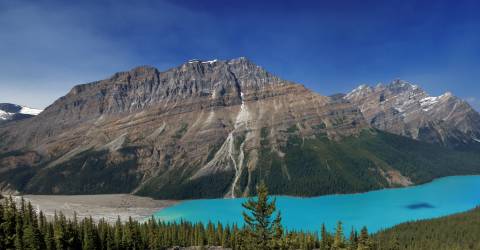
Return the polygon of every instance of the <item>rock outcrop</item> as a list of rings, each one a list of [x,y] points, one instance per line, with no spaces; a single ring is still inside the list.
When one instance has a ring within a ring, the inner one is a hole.
[[[344,98],[358,107],[362,112],[367,121],[372,126],[378,129],[419,140],[455,147],[477,142],[475,140],[480,137],[480,115],[466,102],[455,96],[449,92],[437,97],[430,96],[418,86],[401,80],[397,80],[387,85],[380,84],[374,87],[362,85],[345,96]]]

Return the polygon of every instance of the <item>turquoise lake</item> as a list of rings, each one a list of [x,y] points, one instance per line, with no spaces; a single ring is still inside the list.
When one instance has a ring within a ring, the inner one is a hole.
[[[355,194],[329,195],[317,197],[304,198],[281,196],[277,196],[277,206],[282,212],[283,224],[287,229],[319,231],[323,222],[327,228],[332,231],[338,221],[343,221],[347,233],[352,227],[359,229],[366,225],[371,233],[404,222],[421,219],[433,218],[466,211],[480,205],[480,176],[455,176],[438,179],[430,183],[418,186],[403,188],[378,190],[365,193]],[[245,201],[244,197],[236,199],[210,199],[185,201],[157,212],[154,216],[160,220],[169,221],[187,220],[194,222],[200,221],[205,223],[209,221],[227,223],[237,223],[242,226],[242,210],[241,203]]]

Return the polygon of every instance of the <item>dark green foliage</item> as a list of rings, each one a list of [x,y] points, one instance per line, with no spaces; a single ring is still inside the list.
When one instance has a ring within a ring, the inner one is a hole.
[[[272,194],[283,194],[299,196],[315,196],[324,194],[361,192],[388,187],[390,185],[381,173],[393,169],[397,170],[416,184],[424,183],[443,176],[456,175],[480,174],[480,155],[478,150],[456,150],[417,141],[404,137],[377,131],[365,131],[357,137],[351,137],[338,141],[329,140],[324,134],[317,134],[316,138],[302,139],[295,132],[295,127],[293,127],[286,145],[280,150],[285,153],[285,158],[280,158],[277,153],[272,151],[266,137],[261,137],[261,145],[257,167],[253,172],[251,185],[254,186],[260,180],[265,180]],[[262,130],[262,135],[268,135],[267,131]],[[254,190],[251,186],[249,190]]]
[[[264,191],[259,189],[260,198],[246,202],[245,206],[251,213],[246,216],[247,227],[242,228],[232,225],[192,223],[186,222],[172,223],[158,222],[154,218],[142,223],[130,219],[123,223],[118,220],[114,225],[101,220],[95,223],[90,217],[79,221],[75,218],[69,219],[58,213],[48,222],[42,212],[36,213],[30,204],[23,202],[17,204],[10,198],[4,199],[0,204],[0,249],[106,249],[164,249],[175,246],[221,246],[236,249],[319,249],[323,250],[342,249],[358,250],[385,249],[391,250],[398,249],[480,249],[480,242],[477,237],[480,233],[480,208],[467,212],[436,219],[405,223],[378,233],[371,237],[365,227],[358,233],[353,228],[348,239],[344,236],[342,224],[338,224],[334,234],[330,234],[322,225],[320,238],[314,233],[284,231],[280,225],[280,217],[273,218],[275,209],[274,202],[270,202]]]
[[[378,233],[374,235],[374,239],[378,242],[379,249],[407,249],[411,250],[418,249],[427,249],[444,250],[457,249],[461,250],[474,249],[480,249],[480,207],[470,211],[441,218],[404,223]]]
[[[345,237],[343,231],[343,227],[341,222],[338,222],[336,229],[332,246],[332,249],[345,249],[346,247],[346,243]]]
[[[28,193],[47,194],[57,193],[68,194],[87,194],[110,193],[128,193],[138,185],[140,178],[135,172],[137,159],[134,153],[135,148],[121,148],[122,153],[126,159],[115,164],[110,163],[108,157],[108,152],[104,151],[97,151],[89,150],[81,153],[74,157],[70,160],[59,164],[51,168],[47,167],[40,170],[28,181],[28,185],[23,190]]]
[[[454,175],[480,174],[480,146],[474,144],[455,149],[421,142],[404,137],[373,130],[366,130],[359,135],[346,138],[339,141],[329,140],[325,134],[319,132],[313,137],[305,138],[301,137],[298,128],[302,124],[285,129],[286,140],[284,144],[277,144],[274,150],[269,128],[264,127],[260,131],[260,146],[257,150],[258,158],[255,168],[243,168],[236,190],[238,195],[248,188],[250,195],[254,195],[256,185],[262,180],[266,182],[272,194],[303,196],[316,196],[325,194],[362,192],[394,186],[399,184],[389,184],[384,176],[387,171],[396,170],[415,184],[425,183],[439,177]],[[45,194],[73,194],[126,193],[131,192],[140,185],[142,176],[137,171],[137,148],[132,147],[120,149],[122,157],[116,162],[110,161],[106,151],[87,150],[66,161],[52,167],[40,164],[35,167],[21,166],[8,170],[4,170],[0,176],[0,182],[11,184],[14,189],[28,193]],[[204,163],[200,162],[185,162],[184,165],[170,168],[142,184],[136,194],[157,198],[168,199],[215,198],[224,196],[228,192],[234,177],[234,171],[224,172],[198,178],[191,178]],[[207,157],[210,161],[220,147],[221,143],[211,146]],[[27,152],[13,151],[0,154],[0,158],[22,155]],[[237,134],[234,145],[237,150],[245,139],[244,135]],[[187,124],[183,124],[178,130],[178,135],[183,135],[187,129]],[[164,164],[169,167],[172,157],[166,154]],[[248,149],[245,153],[244,165],[250,159]]]
[[[467,148],[460,150],[456,150],[417,141],[404,137],[378,131],[366,130],[358,136],[346,138],[340,141],[329,140],[325,134],[319,133],[314,138],[304,139],[298,135],[299,131],[295,125],[286,130],[289,136],[285,146],[278,148],[286,154],[283,158],[271,147],[270,132],[268,128],[261,128],[260,133],[260,147],[258,151],[258,161],[255,169],[249,173],[246,167],[242,170],[237,191],[245,190],[249,184],[250,194],[255,194],[255,188],[258,183],[265,181],[271,193],[301,196],[314,196],[335,193],[342,193],[363,192],[387,187],[391,187],[381,172],[392,170],[397,170],[416,184],[427,182],[439,177],[453,175],[480,174],[480,148]],[[198,167],[184,166],[169,171],[160,176],[154,177],[139,190],[137,194],[164,199],[212,198],[221,197],[229,190],[234,175],[234,171],[221,173],[194,179],[190,178]],[[239,147],[244,138],[238,134],[235,138],[235,148]],[[216,148],[211,149],[211,158]]]
[[[244,220],[246,225],[246,230],[248,241],[247,248],[264,250],[275,249],[280,245],[283,234],[283,229],[281,223],[280,211],[276,214],[275,218],[273,217],[276,209],[275,199],[269,201],[267,186],[262,182],[257,188],[258,198],[250,198],[244,203],[241,205],[248,211],[243,213]]]
[[[144,184],[140,190],[135,194],[140,195],[153,197],[159,199],[173,199],[210,198],[217,198],[223,196],[227,191],[234,176],[234,172],[232,171],[220,173],[213,175],[208,175],[191,180],[189,178],[189,172],[185,172],[184,170],[189,168],[177,168],[162,175],[151,179],[148,183]]]
[[[86,218],[79,221],[75,218],[67,219],[63,214],[55,214],[53,220],[47,221],[43,213],[36,213],[31,205],[23,203],[17,204],[10,198],[0,202],[0,249],[47,249],[51,250],[76,249],[120,250],[135,249],[166,249],[175,246],[221,246],[236,249],[250,249],[248,243],[250,239],[247,232],[251,229],[237,227],[237,225],[208,224],[183,222],[175,223],[160,222],[152,218],[145,222],[140,223],[131,219],[123,223],[118,219],[116,223],[110,224],[103,220],[95,222],[90,218]],[[273,221],[271,229],[272,237],[282,244],[268,244],[269,249],[312,249],[318,246],[319,241],[315,234],[299,232],[284,232],[279,230],[279,219]]]
[[[25,187],[29,181],[35,174],[35,169],[31,167],[27,166],[22,166],[12,169],[8,170],[4,172],[0,175],[0,182],[7,182],[11,184],[15,189],[20,190],[24,190]]]

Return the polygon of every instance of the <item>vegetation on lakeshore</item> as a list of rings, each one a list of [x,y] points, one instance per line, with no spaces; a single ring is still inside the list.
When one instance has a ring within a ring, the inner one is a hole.
[[[312,249],[316,248],[325,249],[373,249],[373,243],[366,230],[362,229],[361,233],[353,232],[348,240],[344,235],[342,226],[339,222],[335,234],[330,234],[323,226],[320,239],[319,234],[312,232],[303,232],[287,231],[282,228],[280,212],[275,215],[276,211],[275,200],[270,200],[266,186],[262,184],[258,188],[258,197],[250,199],[242,205],[246,210],[243,214],[245,221],[245,226],[215,224],[211,223],[205,224],[200,223],[180,222],[172,223],[160,222],[152,218],[145,222],[134,221],[130,219],[124,223],[119,220],[114,224],[110,224],[103,220],[96,222],[89,218],[79,220],[75,217],[70,219],[61,214],[56,214],[52,220],[47,220],[45,215],[41,211],[37,213],[30,203],[23,200],[18,204],[10,197],[0,202],[0,249],[102,249],[166,249],[176,246],[220,246],[232,249]]]
[[[139,222],[131,219],[122,223],[119,218],[116,223],[110,224],[103,220],[96,222],[89,218],[80,220],[76,217],[68,218],[61,214],[56,214],[52,220],[47,220],[43,213],[34,209],[31,204],[24,201],[16,202],[10,197],[0,201],[0,249],[96,249],[100,250],[121,249],[167,249],[178,246],[183,247],[195,246],[201,249],[211,246],[220,246],[228,249],[257,250],[290,249],[353,250],[386,249],[390,250],[411,249],[480,249],[480,242],[477,237],[480,233],[480,207],[468,212],[436,219],[405,223],[370,236],[366,227],[359,232],[352,230],[346,236],[341,222],[337,224],[335,231],[331,234],[324,225],[320,229],[320,233],[310,232],[286,231],[282,226],[280,212],[276,210],[275,199],[269,198],[266,186],[262,182],[257,189],[258,196],[247,200],[242,206],[246,209],[243,214],[245,226],[216,224],[210,222],[206,224],[181,221],[173,223],[161,222],[153,218],[145,222]]]
[[[440,218],[404,223],[378,233],[373,236],[380,249],[395,249],[408,250],[425,249],[448,250],[457,250],[480,249],[480,206],[473,210]]]

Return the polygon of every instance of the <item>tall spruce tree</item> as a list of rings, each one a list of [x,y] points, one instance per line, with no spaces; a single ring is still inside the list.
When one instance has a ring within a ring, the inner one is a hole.
[[[358,241],[358,245],[357,249],[360,250],[367,250],[374,249],[373,243],[369,236],[368,231],[366,227],[363,227],[360,232],[359,240]]]
[[[257,198],[250,197],[242,206],[248,211],[243,213],[244,220],[246,225],[247,235],[250,239],[245,247],[248,249],[258,249],[262,250],[275,249],[283,235],[279,235],[279,233],[284,233],[281,225],[281,218],[280,213],[277,213],[276,218],[273,217],[276,210],[276,200],[272,199],[270,202],[267,185],[263,182],[257,186]]]
[[[333,241],[332,249],[338,250],[341,249],[346,249],[345,238],[343,231],[342,221],[341,223],[340,220],[337,224],[336,230],[334,238],[334,243]]]

